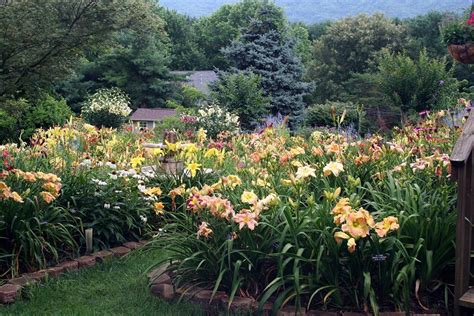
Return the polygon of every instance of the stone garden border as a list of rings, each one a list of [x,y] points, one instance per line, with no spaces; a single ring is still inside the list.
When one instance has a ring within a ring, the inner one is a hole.
[[[172,278],[169,273],[165,272],[169,265],[165,264],[148,273],[150,290],[152,295],[167,301],[172,301],[183,300],[202,307],[207,315],[218,315],[224,311],[228,311],[232,313],[239,312],[252,312],[258,315],[272,315],[272,310],[273,304],[270,302],[265,304],[261,310],[257,312],[258,302],[251,298],[235,296],[229,308],[229,298],[227,294],[219,290],[211,301],[212,291],[210,290],[197,287],[185,289],[181,288],[175,288],[172,282]],[[352,312],[339,312],[314,310],[304,311],[297,311],[296,306],[286,306],[277,312],[276,316],[292,316],[296,315],[307,316],[368,316],[372,314]],[[440,316],[443,314],[435,313],[427,313],[423,314],[399,312],[380,312],[379,316]]]
[[[23,287],[39,282],[47,278],[53,278],[67,272],[75,271],[79,269],[91,267],[98,263],[102,263],[114,257],[123,257],[131,251],[144,246],[148,241],[140,241],[138,242],[129,242],[125,243],[121,246],[116,247],[106,250],[95,252],[89,255],[85,255],[75,259],[62,262],[55,266],[29,273],[22,274],[21,276],[8,280],[6,284],[0,286],[0,304],[9,304],[14,302],[20,295]]]

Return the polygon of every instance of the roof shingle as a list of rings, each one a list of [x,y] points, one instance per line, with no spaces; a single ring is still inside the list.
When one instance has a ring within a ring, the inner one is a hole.
[[[166,117],[171,116],[175,116],[178,112],[174,109],[160,108],[139,108],[130,116],[130,120],[135,121],[159,121]]]

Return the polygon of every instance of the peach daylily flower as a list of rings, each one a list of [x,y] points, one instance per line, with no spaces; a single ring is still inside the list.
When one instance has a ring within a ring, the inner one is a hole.
[[[349,204],[349,200],[348,198],[344,198],[340,200],[339,201],[333,209],[332,208],[331,214],[334,215],[334,222],[336,225],[340,225],[344,223],[346,220],[347,216],[351,213],[352,209],[352,208]]]
[[[352,212],[347,215],[346,219],[346,223],[341,227],[344,232],[349,233],[352,237],[357,238],[363,238],[368,236],[370,232],[370,228],[373,228],[375,225],[374,221],[371,215],[367,211],[361,208],[356,212]]]
[[[385,218],[382,221],[375,224],[375,229],[377,233],[378,236],[382,238],[386,236],[389,231],[394,231],[398,229],[399,229],[398,219],[393,216],[389,216]]]
[[[200,236],[202,236],[206,238],[210,238],[208,237],[213,233],[212,229],[209,228],[207,222],[202,222],[200,226],[199,227],[197,234],[197,236],[198,240]]]
[[[163,215],[164,213],[164,207],[165,207],[163,203],[161,202],[155,202],[153,206],[154,206],[153,209],[156,215]]]
[[[348,251],[349,253],[353,253],[355,250],[356,246],[356,242],[354,238],[350,238],[347,243]]]
[[[18,203],[22,203],[24,202],[21,196],[16,192],[12,192],[10,197],[16,202]]]
[[[340,145],[333,142],[330,145],[326,146],[326,153],[329,154],[341,154],[343,149],[342,148]]]
[[[338,244],[341,244],[343,240],[347,240],[347,248],[349,252],[349,253],[353,253],[355,251],[356,243],[355,239],[347,234],[343,232],[339,231],[335,233],[334,236],[335,239]]]
[[[254,230],[258,223],[256,220],[257,217],[256,214],[248,211],[244,211],[237,214],[233,218],[235,223],[239,224],[239,229],[242,230],[246,225],[250,230]]]
[[[42,191],[44,192],[40,192],[40,195],[43,200],[48,204],[50,204],[53,200],[54,202],[55,197],[49,192]]]
[[[23,179],[28,182],[32,183],[36,181],[36,175],[35,177],[34,173],[30,172],[25,172],[23,175]]]

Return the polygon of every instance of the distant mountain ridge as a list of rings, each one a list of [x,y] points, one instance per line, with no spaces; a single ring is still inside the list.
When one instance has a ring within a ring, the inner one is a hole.
[[[380,12],[392,17],[406,18],[427,13],[434,10],[441,11],[450,11],[459,12],[471,6],[471,0],[274,0],[277,5],[284,8],[289,20],[293,22],[300,22],[311,23],[338,19],[360,13],[370,13]],[[238,2],[238,0],[160,0],[159,3],[166,7],[194,17],[208,16],[217,10],[221,5]]]

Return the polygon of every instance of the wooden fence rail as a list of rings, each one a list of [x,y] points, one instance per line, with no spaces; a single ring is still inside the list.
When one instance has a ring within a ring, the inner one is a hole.
[[[474,188],[473,165],[474,161],[473,157],[474,137],[474,111],[471,112],[463,128],[463,131],[455,145],[451,158],[452,170],[452,177],[458,184],[458,202],[457,207],[458,211],[456,237],[455,278],[455,290],[454,315],[463,315],[461,316],[473,315],[474,305],[474,288],[470,288],[471,249],[474,243],[474,231],[472,223],[474,223]]]

